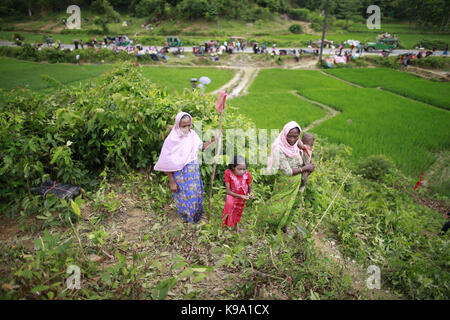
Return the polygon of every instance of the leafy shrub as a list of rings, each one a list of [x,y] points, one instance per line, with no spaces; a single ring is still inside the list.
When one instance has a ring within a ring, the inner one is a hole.
[[[135,12],[136,16],[141,17],[145,17],[160,16],[164,14],[165,8],[165,1],[159,0],[140,0],[135,6]]]
[[[100,29],[65,29],[61,30],[60,34],[64,34],[83,35],[104,35],[104,31]]]
[[[38,50],[34,47],[29,44],[24,44],[20,53],[20,58],[24,60],[38,61]]]
[[[22,51],[22,48],[20,47],[14,47],[4,46],[0,46],[0,56],[15,57],[19,57]]]
[[[9,201],[19,201],[30,189],[49,177],[55,180],[87,187],[92,184],[97,173],[107,167],[116,172],[136,168],[145,168],[150,166],[156,161],[164,139],[168,132],[167,125],[172,125],[175,114],[181,110],[188,112],[196,119],[203,120],[203,128],[219,123],[213,96],[202,96],[200,92],[187,91],[183,96],[171,95],[151,82],[141,74],[140,68],[128,63],[103,77],[98,86],[87,84],[83,87],[64,90],[45,96],[27,90],[13,91],[6,95],[3,107],[0,112],[0,147],[2,151],[0,167],[0,192],[3,198]],[[245,127],[250,125],[231,113],[224,117],[224,122],[236,127]],[[62,53],[53,49],[53,54]]]
[[[436,47],[437,50],[444,50],[447,44],[447,42],[441,40],[429,39],[423,39],[414,46],[416,47],[422,47],[426,49],[430,49],[430,50],[434,47]]]
[[[393,162],[384,155],[372,155],[360,162],[357,170],[360,175],[361,173],[363,177],[372,180],[379,180],[385,175],[390,173],[394,167]]]
[[[115,20],[120,18],[120,17],[119,13],[115,11],[111,4],[106,0],[96,0],[91,4],[91,8],[97,13],[104,16],[105,17],[101,18],[106,20],[106,22],[110,22],[115,21]]]
[[[437,69],[448,70],[450,67],[450,63],[448,59],[444,57],[431,56],[429,57],[420,59],[416,59],[410,60],[411,64],[415,66],[429,68],[433,69]]]
[[[156,33],[159,35],[167,36],[171,35],[175,35],[181,32],[181,29],[174,25],[164,25],[158,29]]]
[[[314,22],[310,24],[310,26],[314,31],[318,32],[322,31],[323,27],[321,24]]]
[[[356,66],[363,67],[367,67],[369,65],[364,59],[358,58],[353,61],[354,62]]]
[[[392,57],[373,56],[369,56],[367,55],[363,57],[367,61],[369,61],[380,67],[386,67],[395,69],[399,69],[403,66],[398,62],[398,57],[390,56]]]
[[[308,9],[304,8],[298,9],[300,8],[289,8],[287,13],[289,17],[290,18],[295,20],[308,21],[309,21],[309,18],[310,12]]]
[[[182,18],[199,18],[203,16],[207,11],[208,3],[206,0],[183,0],[177,4],[177,9],[179,13]]]
[[[125,51],[120,51],[117,53],[109,49],[103,48],[96,49],[92,48],[70,51],[69,49],[61,50],[56,50],[52,48],[43,48],[39,50],[35,47],[27,44],[20,48],[10,47],[0,47],[0,56],[5,56],[18,58],[23,60],[36,61],[47,61],[51,63],[76,63],[76,55],[80,55],[80,61],[95,63],[101,62],[103,60],[106,62],[129,61],[135,61],[136,59],[135,54],[129,54]],[[141,58],[140,61],[145,61],[152,62],[149,55]]]
[[[42,61],[48,61],[51,63],[57,63],[68,62],[67,59],[67,53],[66,51],[51,49],[53,48],[43,48],[43,49],[39,51],[39,60]]]
[[[302,26],[299,24],[292,24],[289,28],[289,30],[291,33],[298,34],[302,33]]]
[[[269,9],[257,6],[256,6],[249,9],[243,13],[243,19],[249,22],[254,22],[258,20],[266,20],[271,19],[272,15]]]
[[[15,33],[13,34],[13,38],[14,40],[18,40],[23,41],[24,40],[24,36],[19,33]]]

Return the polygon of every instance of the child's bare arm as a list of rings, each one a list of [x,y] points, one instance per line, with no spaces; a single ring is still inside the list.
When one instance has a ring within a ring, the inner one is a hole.
[[[173,172],[166,172],[167,176],[168,174],[169,184],[169,188],[171,192],[177,192],[178,190],[178,185],[177,185],[173,176]]]
[[[249,197],[247,196],[238,194],[231,191],[230,185],[229,183],[225,183],[226,189],[226,194],[234,197],[240,198],[244,200],[248,200]]]
[[[248,185],[249,194],[248,192],[249,198],[253,199],[254,197],[253,190],[252,192],[251,185]]]
[[[204,150],[210,146],[215,140],[215,137],[214,137],[208,142],[204,142],[202,146],[202,150]]]

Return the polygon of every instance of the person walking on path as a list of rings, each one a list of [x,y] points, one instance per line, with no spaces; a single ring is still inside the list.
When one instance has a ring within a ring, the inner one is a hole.
[[[191,115],[185,112],[180,112],[176,115],[175,124],[167,138],[165,140],[158,160],[153,170],[165,172],[168,176],[169,180],[169,187],[174,199],[178,213],[184,222],[197,223],[203,215],[203,186],[198,159],[198,152],[205,149],[215,141],[215,136],[208,142],[202,142],[196,132],[191,129],[192,125],[192,119]]]

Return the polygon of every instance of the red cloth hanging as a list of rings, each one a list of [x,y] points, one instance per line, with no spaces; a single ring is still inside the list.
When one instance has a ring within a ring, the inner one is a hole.
[[[218,99],[216,103],[216,110],[220,113],[222,113],[225,107],[225,102],[227,97],[227,93],[225,91],[221,91]]]
[[[422,180],[423,174],[423,172],[420,177],[418,182],[416,184],[414,188],[415,191],[420,185]]]

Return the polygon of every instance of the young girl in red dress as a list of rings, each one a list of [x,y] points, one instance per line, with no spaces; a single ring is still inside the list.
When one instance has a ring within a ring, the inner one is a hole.
[[[227,196],[222,218],[223,220],[223,227],[225,226],[233,227],[234,230],[239,231],[237,224],[240,221],[246,200],[255,198],[251,189],[251,175],[247,168],[245,158],[241,156],[235,156],[232,163],[225,172],[225,181]]]

